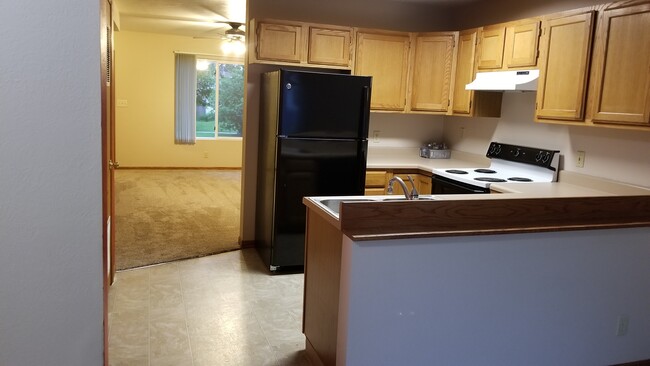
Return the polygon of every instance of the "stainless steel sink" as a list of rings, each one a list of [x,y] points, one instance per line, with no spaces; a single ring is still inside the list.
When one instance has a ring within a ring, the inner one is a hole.
[[[350,202],[377,201],[373,199],[358,198],[356,199],[325,199],[320,201],[321,204],[326,207],[331,211],[337,214],[338,215],[340,211],[340,203],[343,202]]]
[[[433,200],[436,198],[430,197],[419,197],[418,199],[412,200],[407,200],[407,199],[403,197],[397,196],[398,197],[393,197],[381,199],[378,201],[420,201]]]
[[[348,198],[350,199],[342,198],[330,198],[319,200],[318,202],[327,209],[338,216],[340,212],[340,206],[341,202],[386,202],[388,201],[405,202],[428,201],[435,200],[435,196],[421,196],[416,200],[408,200],[402,196],[387,197],[383,196],[378,196],[371,198]]]

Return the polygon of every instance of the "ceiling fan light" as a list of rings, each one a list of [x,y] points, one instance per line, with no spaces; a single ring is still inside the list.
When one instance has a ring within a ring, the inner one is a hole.
[[[229,54],[242,55],[244,54],[246,50],[246,46],[244,41],[242,40],[224,40],[221,45],[221,49],[224,54]]]
[[[227,42],[222,42],[221,49],[225,54],[229,54],[233,52],[233,45],[231,41],[225,41]]]
[[[246,47],[244,42],[240,40],[240,41],[233,42],[233,50],[235,54],[240,55],[244,54],[246,50]]]

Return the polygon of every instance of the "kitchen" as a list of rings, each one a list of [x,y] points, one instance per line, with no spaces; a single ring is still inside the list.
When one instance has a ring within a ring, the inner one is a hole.
[[[369,131],[379,131],[378,142],[369,142],[369,153],[372,157],[373,149],[381,147],[418,147],[424,143],[432,141],[445,141],[452,149],[481,155],[485,154],[490,141],[499,141],[551,149],[560,150],[563,156],[562,169],[647,187],[650,176],[650,163],[646,154],[637,153],[648,149],[648,133],[605,128],[588,128],[569,125],[534,123],[536,93],[504,93],[501,108],[501,118],[442,116],[429,116],[414,114],[389,114],[381,112],[371,114]],[[244,225],[242,236],[244,242],[253,240],[253,226],[245,223],[253,222],[254,212],[253,195],[246,193],[255,191],[256,149],[257,128],[254,122],[257,116],[256,104],[257,98],[256,92],[260,73],[272,70],[268,65],[250,64],[248,84],[255,87],[249,88],[248,126],[249,131],[245,151],[245,180],[243,208]],[[456,19],[463,26],[486,24],[477,19],[469,20],[480,13],[493,22],[521,18],[520,16],[545,14],[554,11],[572,9],[589,4],[577,2],[552,6],[548,4],[528,4],[529,9],[498,8],[499,14],[479,5],[467,6],[465,10],[475,8],[476,13],[470,10],[468,20]],[[251,18],[270,18],[283,19],[278,11],[253,2],[249,8]],[[585,151],[585,163],[583,168],[575,167],[578,151]],[[413,18],[411,28],[424,26],[417,23],[417,18]],[[292,9],[297,13],[293,19],[299,19],[300,5]],[[400,20],[390,24],[399,30]],[[380,27],[367,20],[364,25]]]
[[[485,154],[490,141],[513,143],[529,146],[537,146],[561,151],[564,156],[562,167],[564,171],[590,175],[602,178],[606,180],[614,180],[644,187],[648,187],[648,162],[646,156],[639,156],[638,152],[647,150],[648,140],[647,131],[637,133],[628,131],[609,129],[600,129],[571,126],[536,124],[533,120],[536,98],[535,93],[504,93],[500,119],[485,118],[437,117],[443,127],[431,128],[439,134],[433,135],[430,141],[446,141],[453,149],[480,155]],[[393,251],[385,257],[372,257],[378,259],[392,268],[382,267],[393,273],[400,273],[399,280],[389,282],[396,287],[388,287],[388,294],[384,297],[375,297],[367,291],[363,291],[365,284],[374,289],[382,288],[386,291],[386,286],[382,287],[380,283],[360,282],[352,284],[345,281],[341,282],[342,297],[349,296],[346,300],[349,307],[342,324],[346,326],[347,319],[352,323],[356,322],[349,319],[360,319],[355,325],[364,324],[366,325],[356,329],[352,326],[342,333],[338,333],[339,337],[343,336],[345,342],[347,337],[347,347],[337,342],[338,349],[349,354],[343,355],[330,353],[332,344],[325,342],[325,348],[313,349],[315,353],[322,357],[321,361],[326,364],[330,364],[335,360],[342,364],[355,361],[368,360],[372,347],[366,347],[370,344],[374,344],[376,348],[383,349],[392,342],[401,344],[398,339],[388,336],[382,338],[382,334],[389,334],[390,332],[383,333],[386,329],[380,328],[370,331],[368,325],[378,321],[378,317],[364,317],[365,309],[387,298],[392,298],[391,294],[392,289],[398,289],[398,283],[418,283],[416,278],[408,276],[409,266],[402,263],[416,263],[417,254],[411,257],[404,251],[399,252]],[[378,145],[382,143],[381,130],[400,130],[401,134],[396,134],[395,141],[410,134],[405,127],[411,127],[417,125],[419,116],[405,116],[397,114],[386,114],[374,113],[371,117],[370,131],[377,131],[370,134],[369,141],[369,168],[391,168],[386,166],[386,162],[377,161],[376,165],[372,165],[374,151],[394,149],[396,151],[403,149],[408,143],[400,146],[399,142],[390,147],[392,135],[388,135],[386,149],[381,149]],[[356,274],[357,278],[373,278],[364,276],[380,273],[381,269],[376,266],[365,271],[354,272],[363,265],[364,261],[359,259],[374,253],[370,250],[359,244],[360,252],[356,253],[354,249],[340,260],[345,262],[346,258],[352,262],[343,263],[351,280]],[[419,165],[416,159],[418,147],[426,141],[422,141],[422,129],[413,129],[419,131],[411,134],[410,148],[414,157],[413,166]],[[641,230],[631,234],[630,240],[641,244],[647,236],[647,231]],[[398,334],[405,334],[398,332],[400,322],[387,320],[387,329],[396,330]],[[416,364],[422,362],[427,358],[419,358],[424,352],[413,351],[413,359]],[[421,267],[415,267],[414,271],[420,270],[427,275],[433,275],[432,271],[427,271],[427,264],[423,263]],[[368,247],[385,246],[393,243],[368,242]],[[568,239],[560,236],[553,239],[547,238],[537,238],[543,242],[547,240],[556,240],[563,241]],[[417,250],[417,246],[426,242],[412,242],[408,249]],[[474,353],[470,352],[464,362],[475,363],[478,359],[470,359]],[[381,231],[379,220],[376,224],[377,229],[367,228],[368,232]],[[404,259],[388,265],[391,256]],[[344,237],[344,247],[347,243],[356,249],[354,238],[350,244]],[[416,343],[420,346],[413,349],[421,350],[427,347],[424,343]],[[389,358],[393,355],[389,350],[380,354]],[[453,363],[457,358],[441,358]],[[419,297],[413,304],[422,303],[423,299]],[[505,362],[504,360],[490,357],[495,362]],[[382,356],[377,355],[375,362],[381,362]],[[598,359],[598,355],[594,354],[593,362]],[[416,341],[410,337],[405,342]],[[643,354],[637,357],[644,358],[648,356]],[[598,163],[588,159],[599,159]],[[413,121],[413,125],[409,125],[409,119]],[[413,322],[422,321],[421,317]],[[335,236],[336,232],[328,232]],[[486,239],[481,239],[487,242],[492,240]],[[358,254],[366,250],[366,254]],[[250,70],[255,70],[255,64]],[[348,227],[348,233],[353,229]],[[414,252],[424,255],[424,252]],[[360,290],[364,295],[358,295]],[[396,295],[395,302],[400,297]],[[344,222],[339,224],[343,228]],[[404,243],[403,250],[408,243]],[[429,251],[428,255],[435,255]],[[626,145],[632,148],[627,150]],[[593,149],[595,154],[590,154]],[[636,252],[638,256],[642,252]],[[614,238],[609,236],[610,241]],[[362,339],[366,337],[367,342]],[[638,301],[645,301],[639,298]],[[556,360],[551,362],[560,362]]]

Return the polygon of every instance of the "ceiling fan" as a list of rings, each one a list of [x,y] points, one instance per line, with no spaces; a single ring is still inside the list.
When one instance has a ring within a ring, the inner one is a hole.
[[[231,28],[225,31],[225,38],[226,38],[233,41],[238,41],[243,42],[245,39],[245,31],[239,28],[243,26],[243,23],[238,22],[224,21],[222,22],[218,22],[221,23],[228,24]]]
[[[246,31],[241,27],[245,27],[244,23],[227,20],[221,21],[215,21],[211,23],[216,24],[224,24],[224,26],[219,25],[215,28],[205,31],[202,34],[194,36],[193,38],[198,39],[204,38],[213,39],[220,39],[231,42],[236,41],[241,42],[245,42]],[[229,28],[224,30],[223,28]]]

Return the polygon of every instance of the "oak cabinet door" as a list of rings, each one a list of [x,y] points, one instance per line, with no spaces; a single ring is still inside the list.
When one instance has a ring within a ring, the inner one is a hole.
[[[609,123],[646,126],[650,128],[650,3],[632,7],[613,9],[606,9],[600,14],[596,36],[596,42],[592,69],[593,97],[591,97],[593,108],[592,122],[597,123]]]
[[[536,66],[537,62],[540,21],[533,21],[535,22],[509,27],[506,28],[505,55],[505,65],[507,68],[530,67]]]
[[[451,34],[437,35],[418,36],[416,40],[414,65],[412,79],[411,110],[439,112],[446,113],[449,108],[454,41],[455,35]]]
[[[469,115],[471,112],[471,102],[474,91],[465,90],[465,85],[473,81],[474,76],[475,58],[475,47],[477,34],[476,30],[461,31],[459,36],[456,67],[454,89],[452,107],[453,114],[461,114]]]
[[[349,67],[351,58],[350,54],[352,34],[352,29],[333,29],[317,27],[309,27],[309,48],[308,63],[313,64],[344,66]]]
[[[380,171],[374,171],[369,170],[366,171],[365,190],[365,195],[384,195],[388,178],[387,177],[387,171],[382,170]]]
[[[419,182],[419,193],[423,195],[428,195],[432,193],[432,178],[429,176],[418,174],[417,178]]]
[[[355,75],[372,76],[371,109],[378,110],[404,111],[405,107],[407,76],[408,71],[410,39],[408,34],[403,35],[359,32],[357,36],[357,47],[356,52]]]
[[[590,57],[592,27],[593,23],[594,11],[566,17],[546,19],[543,23],[543,31],[540,64],[540,75],[538,86],[536,109],[536,119],[580,120],[584,119],[584,109],[588,68]]]
[[[505,27],[501,26],[497,26],[495,27],[485,27],[480,31],[479,50],[479,57],[477,65],[479,70],[501,69],[503,64],[503,58],[505,34]]]
[[[302,26],[298,25],[263,23],[259,23],[257,31],[258,31],[257,59],[274,61],[291,62],[299,63],[302,58],[302,49],[303,45],[302,32]]]

